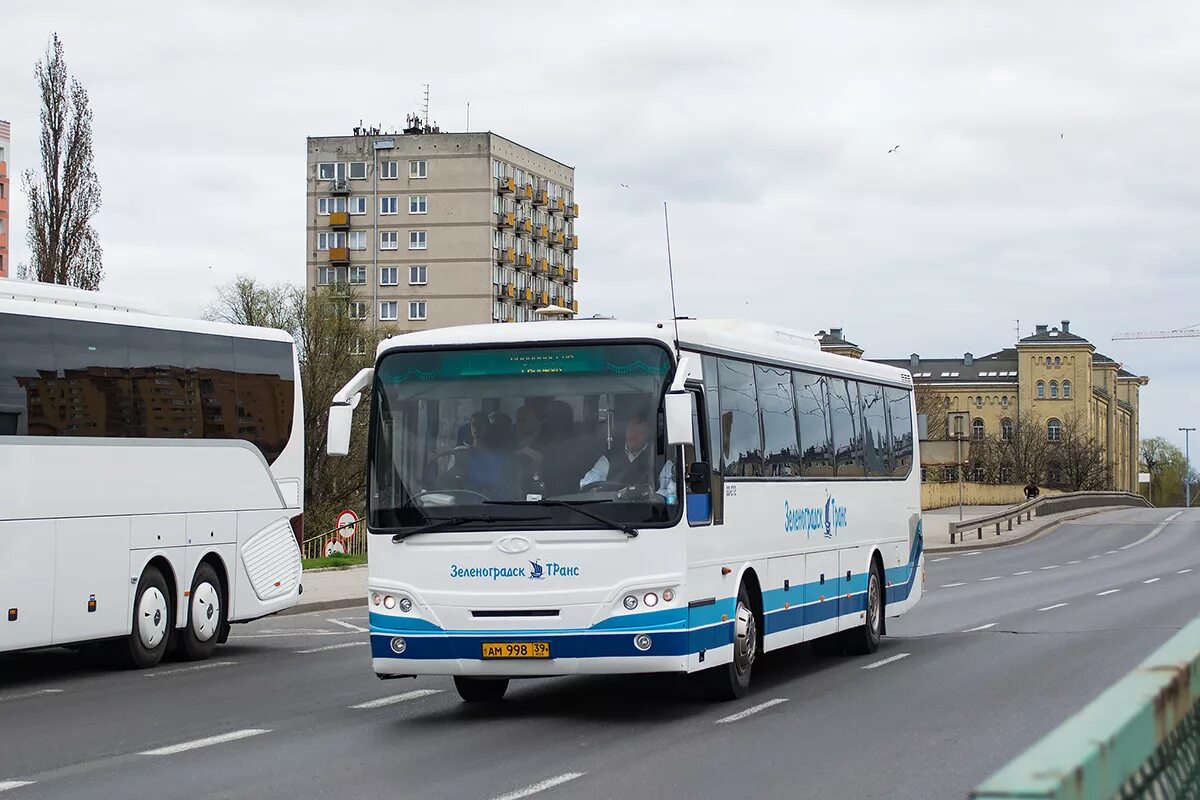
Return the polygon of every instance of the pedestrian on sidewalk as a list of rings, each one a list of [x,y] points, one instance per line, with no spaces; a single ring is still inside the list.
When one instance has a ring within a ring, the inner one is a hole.
[[[1041,491],[1031,477],[1024,489],[1024,494],[1027,501],[1032,500],[1038,497]]]

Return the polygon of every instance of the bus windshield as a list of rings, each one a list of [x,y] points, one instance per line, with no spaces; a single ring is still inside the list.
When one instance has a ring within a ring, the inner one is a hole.
[[[659,411],[672,364],[668,350],[661,345],[637,343],[466,349],[388,353],[377,364],[373,397],[368,507],[370,529],[375,532],[394,532],[444,521],[452,524],[437,529],[478,529],[518,525],[522,528],[596,528],[598,518],[624,526],[669,524],[678,518],[677,465],[666,445]]]

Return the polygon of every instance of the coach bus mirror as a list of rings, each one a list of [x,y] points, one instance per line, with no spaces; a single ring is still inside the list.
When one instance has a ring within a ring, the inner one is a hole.
[[[702,495],[709,494],[711,490],[711,466],[705,462],[694,462],[689,466],[686,478],[687,492],[692,495]]]
[[[664,407],[668,445],[674,446],[692,444],[692,408],[690,395],[685,392],[668,392],[664,399]]]
[[[349,451],[352,419],[354,409],[352,405],[346,404],[339,404],[330,406],[329,412],[327,446],[328,455],[343,456],[348,455]]]

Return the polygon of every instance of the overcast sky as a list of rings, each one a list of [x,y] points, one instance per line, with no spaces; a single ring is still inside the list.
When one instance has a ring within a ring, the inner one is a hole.
[[[1065,320],[1109,355],[1152,380],[1143,392],[1142,433],[1181,439],[1177,426],[1200,424],[1199,340],[1111,342],[1114,332],[1200,324],[1200,47],[1200,5],[1193,3],[896,2],[548,3],[512,6],[461,2],[134,2],[10,0],[4,4],[0,72],[0,116],[14,124],[10,173],[35,163],[38,108],[32,70],[53,30],[63,38],[69,67],[90,90],[104,207],[96,222],[104,249],[105,289],[192,316],[212,299],[214,285],[249,271],[269,281],[304,282],[305,136],[346,134],[360,121],[398,128],[431,83],[431,117],[446,130],[463,130],[469,100],[472,130],[492,130],[576,167],[581,311],[633,318],[670,316],[661,202],[669,201],[680,314],[749,317],[810,331],[839,325],[873,357],[980,355],[1012,344],[1016,329]],[[11,215],[14,264],[26,258],[24,198],[15,179]]]

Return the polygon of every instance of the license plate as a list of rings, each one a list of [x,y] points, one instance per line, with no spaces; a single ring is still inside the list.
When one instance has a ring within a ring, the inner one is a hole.
[[[532,659],[550,659],[550,648],[548,642],[483,642],[482,647],[482,658],[487,659],[519,658]]]

